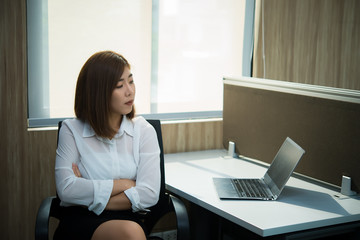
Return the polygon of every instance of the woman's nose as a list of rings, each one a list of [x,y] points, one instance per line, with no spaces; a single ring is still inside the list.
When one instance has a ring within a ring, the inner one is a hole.
[[[135,92],[133,87],[131,85],[127,84],[126,85],[126,93],[125,91],[126,95],[126,96],[130,96],[134,94],[134,92]]]

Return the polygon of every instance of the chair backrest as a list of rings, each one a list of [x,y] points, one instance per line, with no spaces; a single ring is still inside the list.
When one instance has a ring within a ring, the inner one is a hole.
[[[59,141],[59,135],[60,129],[62,125],[62,121],[59,121],[58,123],[58,127],[57,140],[57,145]]]
[[[161,185],[159,199],[159,203],[163,201],[165,197],[165,172],[164,165],[165,165],[164,161],[163,142],[162,137],[161,124],[160,120],[153,120],[147,119],[147,120],[154,128],[157,134],[157,137],[160,150],[160,162],[161,180]]]

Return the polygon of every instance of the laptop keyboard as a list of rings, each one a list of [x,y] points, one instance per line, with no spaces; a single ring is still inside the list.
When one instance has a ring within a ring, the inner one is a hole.
[[[265,198],[268,195],[263,188],[261,183],[257,180],[259,179],[233,179],[233,182],[238,189],[238,191],[242,196],[253,197]]]

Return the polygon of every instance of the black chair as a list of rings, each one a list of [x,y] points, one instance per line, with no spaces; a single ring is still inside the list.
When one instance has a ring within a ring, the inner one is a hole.
[[[185,206],[181,200],[165,191],[165,179],[164,160],[163,145],[161,129],[161,125],[159,120],[147,120],[155,129],[157,134],[160,150],[161,187],[160,192],[159,200],[157,204],[150,208],[150,212],[142,216],[142,217],[147,228],[150,232],[161,217],[170,212],[175,212],[177,228],[177,239],[182,240],[186,240],[190,239],[190,232],[189,221],[187,211]],[[51,196],[43,200],[38,210],[35,229],[35,240],[49,240],[49,224],[50,216],[59,219],[59,215],[61,211],[60,200],[57,196]],[[59,132],[62,122],[59,122]]]

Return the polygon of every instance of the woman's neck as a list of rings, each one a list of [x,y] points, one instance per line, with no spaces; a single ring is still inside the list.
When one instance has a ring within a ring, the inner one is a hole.
[[[123,116],[121,115],[119,116],[118,114],[117,116],[113,116],[109,118],[109,124],[112,129],[116,132],[118,132],[118,131],[120,128]]]

